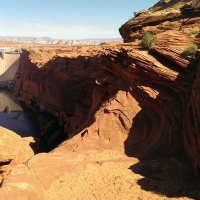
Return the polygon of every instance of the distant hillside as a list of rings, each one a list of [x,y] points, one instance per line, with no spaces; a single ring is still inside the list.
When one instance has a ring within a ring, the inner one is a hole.
[[[97,44],[102,44],[100,43],[115,41],[122,42],[122,38],[105,38],[87,39],[73,40],[55,39],[48,37],[29,37],[11,36],[0,36],[0,40],[10,41],[17,42],[29,43],[38,44],[48,44],[50,45],[55,44],[59,42],[61,42],[65,44],[72,45],[79,45],[84,44],[82,45]]]

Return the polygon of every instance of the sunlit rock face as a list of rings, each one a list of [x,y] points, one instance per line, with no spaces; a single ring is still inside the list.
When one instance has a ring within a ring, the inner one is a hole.
[[[138,12],[137,15],[126,22],[119,28],[119,32],[122,37],[124,42],[127,43],[132,42],[138,44],[145,32],[149,32],[157,35],[158,39],[156,43],[163,46],[176,46],[183,47],[188,45],[194,42],[194,38],[189,36],[188,33],[195,30],[199,30],[200,26],[199,24],[200,20],[199,15],[200,17],[198,10],[190,10],[192,7],[192,0],[178,0],[170,1],[166,0],[164,1],[160,1],[153,6],[147,10],[142,10],[142,12]],[[186,10],[182,9],[186,6]]]
[[[34,155],[34,152],[37,153],[39,149],[39,139],[35,139],[32,137],[28,137],[22,138],[18,135],[12,131],[2,127],[0,127],[0,149],[1,153],[0,158],[0,181],[2,181],[13,167],[19,164],[23,163],[29,159]]]

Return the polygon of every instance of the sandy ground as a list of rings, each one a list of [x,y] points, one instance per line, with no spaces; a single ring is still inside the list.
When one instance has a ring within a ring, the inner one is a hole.
[[[101,200],[135,200],[133,199],[142,200],[153,200],[160,199],[158,200],[177,199],[200,199],[200,188],[197,180],[194,179],[191,171],[186,166],[179,162],[174,158],[166,158],[148,161],[142,161],[142,162],[135,158],[130,158],[124,155],[109,151],[108,151],[94,155],[89,155],[89,161],[77,166],[76,170],[66,172],[65,174],[55,181],[45,193],[45,199],[48,200],[96,200],[94,199]]]

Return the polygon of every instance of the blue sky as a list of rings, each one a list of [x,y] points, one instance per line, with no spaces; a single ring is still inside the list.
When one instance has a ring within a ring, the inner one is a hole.
[[[147,9],[155,4],[159,0],[1,0],[0,23],[0,36],[17,36],[50,37],[58,39],[76,39],[99,38],[114,38],[121,37],[118,31],[119,27],[133,16],[133,12],[137,12],[144,8]]]

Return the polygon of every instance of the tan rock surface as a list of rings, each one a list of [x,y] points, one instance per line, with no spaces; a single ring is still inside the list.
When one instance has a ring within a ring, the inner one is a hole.
[[[27,168],[27,166],[23,164],[20,165],[18,165],[13,169],[11,171],[7,177],[3,182],[1,186],[0,193],[0,199],[3,200],[7,199],[8,200],[16,199],[17,200],[23,200],[27,199],[32,200],[44,200],[43,189],[39,181],[35,175],[34,172]]]
[[[0,178],[3,179],[9,172],[13,167],[24,162],[29,159],[34,155],[34,151],[33,150],[30,146],[31,142],[32,144],[36,143],[34,138],[31,137],[22,139],[21,137],[12,131],[2,127],[0,127],[0,153],[1,151],[0,158]],[[39,146],[37,145],[35,144],[35,146]]]
[[[46,154],[38,154],[32,159],[22,165],[18,165],[12,170],[7,178],[3,182],[0,191],[0,199],[6,199],[10,200],[14,197],[17,199],[41,199],[50,200],[48,199],[70,200],[103,199],[140,199],[144,200],[151,199],[157,199],[161,200],[172,199],[196,199],[200,194],[198,186],[198,182],[192,179],[192,171],[182,164],[173,158],[165,158],[148,161],[140,161],[135,158],[131,158],[115,151],[109,150],[99,152],[95,151],[88,151],[86,155],[69,152],[61,148],[57,148],[53,152]]]
[[[89,163],[85,166],[79,165],[78,169],[69,172],[65,172],[60,178],[53,182],[50,188],[45,191],[45,199],[81,199],[86,200],[100,199],[104,200],[109,199],[125,199],[129,200],[133,199],[152,200],[157,199],[161,200],[172,199],[192,199],[199,196],[199,192],[197,188],[195,189],[197,182],[189,180],[189,177],[184,174],[189,172],[185,168],[180,174],[179,169],[185,167],[173,159],[152,161],[147,163],[139,163],[135,160],[124,157],[119,158],[115,155],[114,159],[97,161],[94,163]],[[184,197],[184,192],[188,193],[188,189],[189,184],[193,191],[187,197]],[[97,156],[104,157],[105,152]]]
[[[131,19],[124,24],[118,29],[120,33],[125,42],[136,42],[137,39],[141,39],[145,32],[149,32],[153,33],[157,35],[158,40],[155,44],[166,46],[178,46],[182,45],[184,47],[191,43],[197,35],[198,35],[200,26],[199,25],[200,20],[198,11],[195,15],[193,10],[192,12],[193,16],[191,19],[192,14],[188,16],[182,14],[180,8],[187,4],[191,4],[192,0],[176,0],[174,1],[166,0],[165,3],[160,3],[164,1],[160,1],[152,7],[143,13]],[[191,36],[188,34],[196,29],[198,33]]]
[[[14,159],[17,155],[20,150],[23,146],[23,142],[20,136],[16,134],[12,131],[9,130],[2,127],[0,127],[0,135],[1,133],[0,140],[0,153],[1,151],[0,158],[0,162],[8,162]]]

